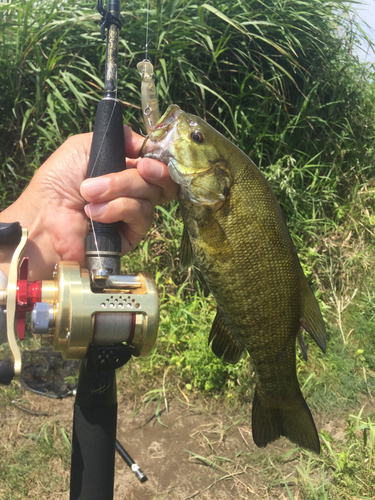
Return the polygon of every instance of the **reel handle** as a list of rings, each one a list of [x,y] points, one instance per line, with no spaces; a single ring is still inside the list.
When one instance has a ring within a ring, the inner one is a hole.
[[[7,314],[6,318],[7,330],[7,336],[14,360],[6,359],[0,361],[0,384],[7,385],[14,379],[19,379],[21,375],[22,358],[20,350],[17,343],[15,331],[16,308],[17,302],[18,269],[20,260],[26,245],[27,237],[27,229],[21,227],[18,221],[13,223],[0,223],[0,244],[10,244],[17,245],[11,261],[8,278],[8,284],[6,292],[6,306]]]
[[[14,377],[15,376],[14,365],[13,361],[9,359],[4,359],[0,361],[0,385],[10,385],[10,384]]]

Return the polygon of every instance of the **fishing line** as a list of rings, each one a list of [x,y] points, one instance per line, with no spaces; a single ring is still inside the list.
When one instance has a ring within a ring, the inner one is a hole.
[[[98,257],[99,263],[100,268],[102,268],[102,264],[101,257],[98,245],[95,229],[93,222],[90,205],[88,203],[87,208],[87,209],[89,213],[90,221],[94,239],[96,249]]]
[[[150,43],[149,34],[149,0],[147,0],[146,35],[145,55],[145,59],[137,64],[137,68],[141,77],[142,82],[141,85],[141,107],[147,134],[149,134],[154,128],[159,119],[158,95],[153,77],[154,73],[154,69],[152,64],[148,58],[148,48]]]
[[[96,235],[92,218],[90,205],[87,205],[87,210],[88,210],[91,223],[91,225],[93,233],[95,245],[97,252],[99,261],[99,265],[101,269],[102,267],[102,263],[99,249]]]
[[[149,42],[148,38],[149,26],[149,0],[147,0],[147,5],[146,24],[146,34],[145,53],[145,60],[148,61],[148,46]]]

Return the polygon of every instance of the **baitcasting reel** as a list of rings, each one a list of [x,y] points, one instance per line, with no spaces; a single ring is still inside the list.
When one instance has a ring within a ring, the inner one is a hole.
[[[26,312],[31,312],[31,326],[34,333],[41,335],[42,346],[52,346],[54,351],[61,352],[64,359],[84,359],[89,347],[95,347],[94,369],[110,369],[120,367],[130,356],[123,362],[122,355],[124,345],[130,346],[132,356],[147,356],[153,348],[157,335],[159,320],[159,301],[156,286],[152,278],[144,273],[129,276],[105,274],[98,278],[101,269],[90,272],[76,262],[62,261],[57,264],[52,280],[29,282],[27,278],[28,259],[21,259],[27,240],[27,229],[23,228],[21,239],[12,258],[7,289],[0,291],[0,305],[6,308],[7,318],[7,337],[15,359],[14,367],[9,360],[0,361],[0,383],[9,383],[14,378],[21,378],[21,354],[16,340],[15,323],[20,340],[24,339]],[[21,230],[19,223],[13,223],[13,232]]]

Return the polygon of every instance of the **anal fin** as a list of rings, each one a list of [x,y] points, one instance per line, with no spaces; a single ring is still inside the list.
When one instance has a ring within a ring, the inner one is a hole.
[[[218,358],[222,358],[226,363],[236,364],[241,358],[245,349],[231,332],[225,323],[219,310],[219,308],[213,322],[208,342],[211,346],[213,352]]]
[[[310,287],[306,278],[303,274],[301,269],[302,278],[301,283],[302,307],[302,314],[300,320],[300,324],[310,335],[324,353],[326,350],[326,331],[324,321],[317,301]]]
[[[297,337],[299,347],[303,357],[306,362],[307,362],[308,357],[307,354],[307,349],[304,338],[303,333],[303,328],[301,327]]]
[[[210,293],[210,291],[206,282],[199,268],[195,266],[194,269],[194,273],[197,278],[198,281],[204,296],[204,297],[208,297],[208,296]]]

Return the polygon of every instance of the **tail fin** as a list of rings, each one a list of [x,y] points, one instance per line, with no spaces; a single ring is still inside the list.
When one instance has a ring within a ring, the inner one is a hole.
[[[320,454],[320,446],[319,437],[310,411],[300,391],[289,408],[271,408],[267,407],[263,404],[258,396],[256,388],[252,411],[252,431],[255,444],[259,447],[266,447],[267,444],[276,440],[281,436],[284,436],[294,443],[304,448]]]

